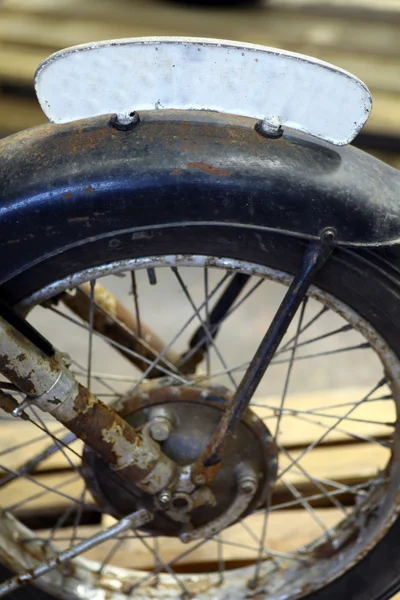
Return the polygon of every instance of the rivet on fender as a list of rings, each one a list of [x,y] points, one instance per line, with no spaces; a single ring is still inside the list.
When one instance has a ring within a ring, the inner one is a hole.
[[[115,114],[110,118],[109,125],[113,128],[119,131],[128,131],[133,129],[140,121],[140,117],[137,112],[133,111],[133,112],[121,114]]]

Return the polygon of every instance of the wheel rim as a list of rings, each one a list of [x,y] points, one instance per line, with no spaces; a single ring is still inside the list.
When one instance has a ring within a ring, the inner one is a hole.
[[[284,595],[292,600],[321,587],[337,577],[360,559],[362,555],[380,539],[390,526],[397,514],[395,499],[399,475],[395,460],[391,463],[390,484],[385,491],[385,500],[372,492],[370,501],[375,507],[375,526],[366,527],[362,536],[351,545],[342,543],[348,539],[344,532],[350,528],[348,522],[343,530],[339,525],[335,535],[345,549],[331,560],[323,559],[315,560],[315,556],[324,546],[315,542],[297,554],[270,550],[269,555],[273,560],[266,560],[262,552],[262,563],[258,546],[255,561],[263,571],[263,578],[270,573],[275,573],[267,587],[260,585],[269,600],[276,600]],[[170,572],[158,574],[158,586],[150,585],[155,575],[147,575],[140,571],[125,570],[109,566],[103,567],[99,576],[99,566],[80,558],[73,574],[65,575],[55,571],[44,577],[39,583],[60,595],[60,584],[63,590],[61,598],[76,593],[83,597],[97,589],[99,599],[105,593],[118,595],[130,590],[133,585],[142,582],[135,590],[137,596],[165,597],[166,588],[171,596],[181,597],[183,590],[192,593],[212,593],[214,597],[224,596],[228,589],[239,597],[249,593],[248,582],[254,579],[254,566],[231,570],[222,583],[220,573],[175,576]],[[290,275],[262,266],[238,261],[197,256],[169,256],[160,258],[151,257],[129,261],[122,261],[79,273],[63,281],[56,282],[25,300],[19,306],[25,310],[31,309],[35,304],[44,302],[65,289],[105,275],[121,273],[131,269],[138,270],[172,266],[187,267],[203,267],[227,270],[236,270],[287,285],[291,279]],[[326,306],[344,319],[363,335],[378,355],[392,384],[393,395],[397,404],[395,383],[400,372],[400,365],[396,357],[373,328],[351,309],[329,294],[314,287],[310,290],[310,297]],[[30,567],[37,560],[43,560],[43,545],[42,541],[19,544],[15,543],[16,531],[25,539],[33,536],[7,513],[2,513],[0,523],[2,551],[5,562],[14,566],[18,561],[21,566]],[[276,562],[288,562],[289,566],[282,577],[276,570]],[[391,449],[395,459],[398,451],[396,440]],[[281,477],[290,471],[288,463],[281,471]],[[306,558],[311,552],[314,557],[313,562]],[[294,485],[290,483],[292,493],[295,499]],[[382,394],[382,389],[377,387],[378,391],[374,396]],[[365,484],[359,491],[364,491],[369,487]],[[92,372],[92,378],[98,378],[96,372]],[[380,500],[378,514],[375,506]],[[188,551],[182,546],[182,552]]]

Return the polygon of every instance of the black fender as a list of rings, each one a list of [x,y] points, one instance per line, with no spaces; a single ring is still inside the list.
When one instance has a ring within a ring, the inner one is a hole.
[[[119,232],[141,232],[170,224],[204,224],[203,204],[211,205],[212,224],[234,224],[281,232],[310,239],[319,237],[325,227],[336,229],[336,244],[348,246],[376,246],[397,244],[400,239],[400,172],[354,147],[337,147],[287,129],[279,139],[269,139],[256,132],[253,119],[202,112],[154,111],[141,113],[139,122],[129,131],[120,131],[110,124],[110,116],[97,117],[64,125],[43,125],[0,140],[0,241],[1,247],[0,284],[47,257],[87,241],[108,235],[114,222]],[[13,273],[7,263],[7,257],[13,254]],[[134,206],[134,210],[126,211],[127,204]],[[120,230],[122,221],[127,226]]]

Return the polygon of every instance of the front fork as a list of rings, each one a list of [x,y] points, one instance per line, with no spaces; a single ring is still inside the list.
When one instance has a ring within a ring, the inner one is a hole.
[[[82,440],[107,463],[123,479],[138,486],[142,491],[154,495],[171,486],[179,479],[179,467],[162,452],[159,444],[151,438],[146,427],[140,433],[76,381],[72,374],[57,356],[50,356],[4,317],[0,317],[0,372],[27,396],[23,403],[16,406],[13,412],[15,416],[23,416],[25,408],[32,404],[49,413]],[[320,240],[311,242],[305,253],[300,271],[295,277],[259,348],[214,433],[192,470],[192,482],[197,485],[212,482],[220,465],[226,434],[232,432],[248,407],[253,394],[298,308],[305,297],[314,276],[330,256],[335,233],[330,229],[324,229]],[[13,405],[14,399],[1,392],[0,403],[3,407]]]

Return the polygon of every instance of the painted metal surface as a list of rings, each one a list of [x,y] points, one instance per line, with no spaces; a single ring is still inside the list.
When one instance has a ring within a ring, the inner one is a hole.
[[[213,39],[172,37],[149,37],[104,41],[69,48],[52,55],[39,66],[35,79],[35,89],[42,108],[49,120],[55,123],[65,123],[85,118],[113,113],[119,115],[121,122],[128,123],[132,111],[167,109],[194,110],[210,110],[265,120],[266,128],[288,127],[338,145],[344,145],[351,142],[363,126],[371,111],[372,102],[369,90],[359,79],[343,70],[314,58],[282,50],[257,45]]]
[[[338,147],[310,140],[309,136],[287,132],[278,140],[264,138],[254,131],[254,120],[209,112],[153,111],[141,114],[142,120],[133,131],[119,132],[108,126],[109,117],[100,117],[65,125],[44,125],[15,135],[0,141],[0,237],[5,255],[12,250],[13,261],[2,261],[0,265],[0,283],[8,280],[48,257],[75,252],[78,260],[84,248],[105,247],[109,261],[122,257],[121,252],[137,243],[152,245],[169,227],[218,228],[225,225],[257,233],[273,231],[306,238],[319,238],[322,229],[330,225],[338,231],[335,244],[353,246],[379,246],[399,243],[400,237],[400,172],[375,158],[351,146]],[[54,274],[53,280],[60,277],[59,271]]]

